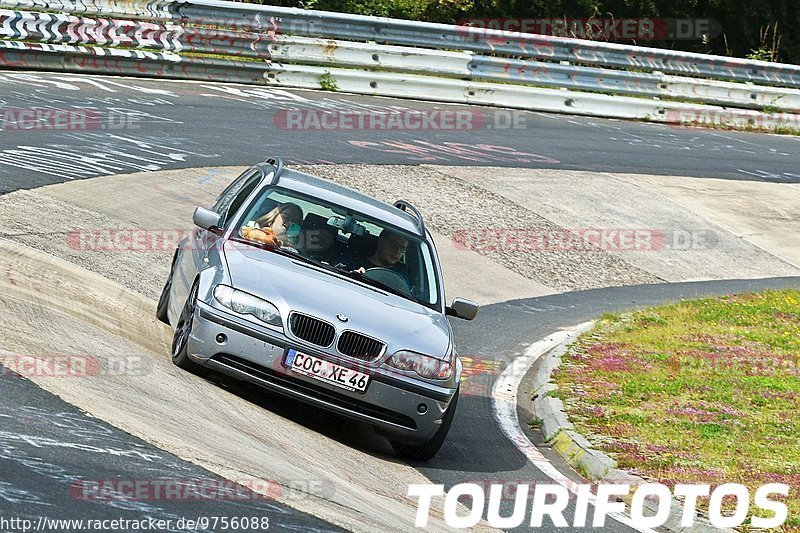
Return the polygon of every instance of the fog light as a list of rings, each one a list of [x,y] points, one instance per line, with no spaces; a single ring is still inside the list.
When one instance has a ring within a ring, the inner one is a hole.
[[[216,335],[216,342],[221,345],[226,343],[227,341],[227,336],[221,333]]]
[[[418,405],[417,410],[418,414],[423,415],[427,412],[428,408],[426,404],[423,403]]]

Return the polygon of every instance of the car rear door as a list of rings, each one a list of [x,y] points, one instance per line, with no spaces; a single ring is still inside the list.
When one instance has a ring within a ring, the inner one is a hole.
[[[209,265],[209,253],[222,244],[222,232],[215,232],[195,227],[179,249],[176,270],[173,280],[173,291],[171,301],[178,311],[182,308],[188,296],[197,274]],[[218,197],[210,209],[220,214],[220,227],[225,228],[238,207],[232,208],[241,204],[263,177],[262,171],[257,166],[247,170],[234,180]]]

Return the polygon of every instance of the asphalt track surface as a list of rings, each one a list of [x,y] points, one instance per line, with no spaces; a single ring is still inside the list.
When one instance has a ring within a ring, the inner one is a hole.
[[[298,90],[291,91],[250,86],[40,73],[4,72],[0,74],[0,107],[3,111],[0,140],[0,193],[84,177],[135,172],[139,170],[251,164],[277,154],[290,163],[432,164],[527,167],[758,180],[792,183],[800,182],[797,154],[800,138],[535,113]],[[335,110],[345,114],[387,108],[402,112],[444,110],[468,112],[470,119],[458,129],[397,130],[365,129],[302,129],[317,124],[307,119],[320,110]],[[32,130],[19,113],[35,109],[70,110],[88,119],[86,126],[56,130],[47,127],[48,119]],[[287,119],[287,110],[301,110],[306,118],[298,124]]]
[[[231,486],[218,476],[180,459],[84,413],[27,380],[8,372],[0,374],[0,450],[0,515],[7,520],[14,518],[37,524],[41,517],[56,520],[141,520],[149,518],[171,520],[173,526],[162,531],[187,531],[179,527],[180,521],[215,517],[268,519],[273,528],[295,531],[342,531],[317,518],[276,503],[251,491],[246,485]],[[114,480],[139,481],[150,496],[144,499],[126,501],[111,497],[100,487],[116,487],[107,483]],[[52,522],[41,531],[79,530],[76,526],[60,528]],[[200,499],[192,488],[198,488],[213,499]],[[0,531],[13,531],[17,528],[0,525]],[[172,485],[158,484],[158,480],[169,481]],[[175,498],[172,494],[181,494],[187,498]]]
[[[760,180],[788,183],[800,182],[797,138],[705,130],[534,113],[516,114],[517,128],[496,128],[508,120],[507,112],[464,106],[452,106],[306,91],[287,91],[216,84],[7,72],[0,74],[0,109],[16,111],[5,116],[0,141],[0,193],[75,179],[145,170],[251,164],[271,155],[282,155],[288,163],[452,164],[457,165],[530,167]],[[709,294],[722,294],[773,287],[800,287],[800,277],[768,280],[691,283],[615,288],[563,294],[486,306],[472,324],[455,321],[459,353],[488,360],[497,369],[461,400],[451,434],[436,460],[415,467],[433,482],[451,486],[459,482],[548,482],[501,433],[492,416],[490,390],[496,374],[528,345],[558,329],[587,321],[606,311],[616,311]],[[65,479],[32,483],[42,462],[67,473],[69,464],[80,464],[84,476],[95,479],[111,476],[146,477],[149,465],[134,457],[111,458],[77,450],[65,455],[59,450],[30,452],[33,440],[17,439],[13,453],[30,461],[3,462],[0,497],[2,515],[42,515],[40,507],[30,501],[17,508],[5,494],[33,495],[60,513],[82,513],[88,504],[95,516],[118,516],[117,502],[83,502],[66,496]],[[281,112],[295,109],[352,111],[382,108],[401,110],[459,109],[482,115],[481,123],[494,126],[464,131],[314,131],[279,128]],[[38,427],[7,414],[36,408],[67,413],[81,424],[93,424],[118,445],[148,451],[163,468],[198,477],[215,477],[107,426],[89,419],[24,380],[4,378],[0,408],[13,420],[2,430],[17,435],[50,430],[67,439],[66,429]],[[7,121],[32,108],[88,110],[100,117],[95,126],[79,130],[19,129]],[[327,526],[306,515],[269,503],[262,508],[304,529]],[[209,514],[209,509],[233,515],[232,509],[192,508],[184,505],[181,514]],[[154,509],[124,509],[133,517],[152,511],[173,514],[177,511],[161,507]],[[563,471],[570,470],[545,448],[541,450]],[[607,531],[626,531],[621,524],[607,522]],[[80,435],[97,446],[91,431]],[[530,420],[530,413],[519,412],[520,421]],[[536,432],[528,432],[535,444],[541,440]],[[510,502],[506,502],[502,515],[510,514]]]

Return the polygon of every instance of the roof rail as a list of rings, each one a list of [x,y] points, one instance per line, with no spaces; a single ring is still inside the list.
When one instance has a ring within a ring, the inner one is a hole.
[[[269,164],[275,168],[273,176],[270,185],[276,185],[280,179],[280,175],[284,167],[283,159],[277,157],[266,159],[265,163]]]
[[[423,238],[426,237],[426,230],[422,215],[417,208],[407,201],[403,200],[398,200],[394,203],[394,207],[395,207],[405,212],[411,211],[415,215],[416,219],[417,226]]]

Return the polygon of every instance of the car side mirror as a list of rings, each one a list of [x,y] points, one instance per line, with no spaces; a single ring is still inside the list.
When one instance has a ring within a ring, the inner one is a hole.
[[[455,298],[451,306],[446,306],[446,314],[452,316],[466,320],[473,320],[478,313],[480,306],[475,302],[461,298]]]
[[[221,217],[220,214],[202,207],[197,207],[194,212],[193,217],[193,221],[196,226],[211,231],[218,229]]]

